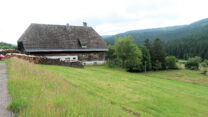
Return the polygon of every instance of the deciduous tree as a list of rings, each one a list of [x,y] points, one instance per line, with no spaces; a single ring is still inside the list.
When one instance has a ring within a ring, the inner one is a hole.
[[[122,64],[122,68],[126,68],[129,71],[137,71],[139,65],[141,64],[142,54],[141,50],[133,43],[132,38],[131,36],[126,36],[122,37],[118,37],[120,38],[116,39],[115,48],[115,53],[117,57],[121,60]]]

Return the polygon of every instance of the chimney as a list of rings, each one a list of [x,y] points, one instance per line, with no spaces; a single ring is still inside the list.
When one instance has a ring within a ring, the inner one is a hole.
[[[66,27],[69,27],[69,23],[68,24],[67,22]]]
[[[71,29],[70,26],[67,22],[66,27],[67,31],[69,31],[70,33]]]
[[[86,27],[87,27],[87,23],[85,22],[83,22],[83,26]]]

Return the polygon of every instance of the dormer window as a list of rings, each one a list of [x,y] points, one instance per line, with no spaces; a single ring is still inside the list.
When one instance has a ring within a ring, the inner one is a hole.
[[[87,48],[87,44],[83,44],[80,46],[84,49]]]
[[[83,40],[80,40],[79,38],[79,42],[81,46],[81,48],[86,49],[87,47],[87,42]]]

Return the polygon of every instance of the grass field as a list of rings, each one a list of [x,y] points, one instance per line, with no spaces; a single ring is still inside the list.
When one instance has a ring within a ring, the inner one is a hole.
[[[79,69],[67,67],[57,66],[37,65],[31,64],[21,60],[12,58],[14,59],[8,61],[9,83],[9,91],[12,97],[12,101],[8,108],[16,112],[21,117],[55,117],[59,116],[63,117],[67,116],[74,117],[208,117],[208,85],[207,81],[208,77],[202,75],[195,71],[184,70],[166,71],[142,73],[129,73],[119,69],[111,69],[104,66],[88,66],[83,69]]]
[[[190,83],[197,84],[201,85],[208,86],[208,75],[205,75],[207,76],[201,74],[201,71],[196,71],[184,69],[182,70],[168,70],[162,71],[152,72],[144,73],[143,75],[150,77],[164,78],[165,79],[174,80]]]
[[[0,60],[0,63],[5,63],[5,61],[4,60]]]

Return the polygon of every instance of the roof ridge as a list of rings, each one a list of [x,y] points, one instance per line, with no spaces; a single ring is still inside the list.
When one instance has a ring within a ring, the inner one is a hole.
[[[52,26],[67,26],[67,23],[66,25],[60,24],[50,24],[36,23],[32,23],[29,25],[39,25]],[[86,26],[80,26],[74,25],[70,25],[68,26],[77,27],[86,27]],[[88,28],[93,28],[91,26],[87,26],[87,29]]]

